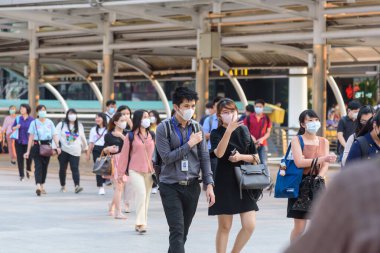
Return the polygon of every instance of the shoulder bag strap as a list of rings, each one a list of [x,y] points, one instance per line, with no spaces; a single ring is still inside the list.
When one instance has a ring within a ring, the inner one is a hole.
[[[100,136],[94,143],[95,146],[96,142],[100,140],[104,134],[106,130],[106,127],[103,132]]]
[[[38,131],[36,122],[37,120],[37,119],[34,121],[35,125],[35,130],[37,134],[38,142],[41,146],[41,144],[40,139]]]

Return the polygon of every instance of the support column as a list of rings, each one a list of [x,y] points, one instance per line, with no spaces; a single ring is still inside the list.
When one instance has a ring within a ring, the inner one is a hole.
[[[326,104],[327,100],[326,89],[327,65],[327,51],[326,40],[322,38],[322,33],[326,31],[326,20],[323,14],[324,7],[325,1],[320,1],[316,2],[315,6],[316,14],[316,20],[314,20],[313,33],[314,31],[313,48],[314,55],[313,74],[312,104],[313,110],[319,115],[321,122],[321,129],[319,133],[323,136],[325,136],[326,128]]]
[[[31,108],[31,114],[34,118],[36,115],[36,107],[38,106],[39,102],[39,84],[38,86],[39,78],[39,66],[38,53],[37,55],[36,50],[38,47],[38,40],[36,34],[36,28],[34,24],[32,23],[28,23],[30,36],[29,47],[29,65],[28,88],[28,98],[29,104]]]
[[[106,20],[104,24],[103,47],[103,70],[102,83],[103,105],[103,111],[105,111],[105,104],[107,100],[116,98],[115,97],[114,93],[113,72],[113,67],[114,63],[113,58],[113,53],[112,48],[111,50],[109,46],[114,42],[113,34],[110,30],[110,21]]]
[[[289,128],[299,128],[299,116],[301,112],[307,109],[308,105],[308,98],[307,75],[306,77],[307,72],[307,68],[292,68],[288,71],[290,75],[295,74],[305,74],[305,77],[289,77],[289,95],[288,118],[288,124]]]
[[[196,92],[198,93],[199,99],[196,109],[197,120],[200,120],[205,110],[205,105],[209,99],[209,78],[210,60],[208,59],[198,59],[197,63],[196,82]]]

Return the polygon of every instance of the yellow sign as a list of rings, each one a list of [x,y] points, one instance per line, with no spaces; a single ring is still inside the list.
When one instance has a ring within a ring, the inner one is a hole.
[[[230,69],[228,72],[229,75],[232,76],[248,76],[248,69]],[[224,72],[222,71],[220,71],[220,75],[221,77],[224,76]]]

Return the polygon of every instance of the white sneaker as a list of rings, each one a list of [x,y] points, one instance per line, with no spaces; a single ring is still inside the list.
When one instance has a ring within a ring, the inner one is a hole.
[[[99,190],[98,195],[105,195],[105,189],[102,187],[100,187]]]
[[[153,187],[151,193],[153,194],[157,194],[158,192],[158,187],[154,187],[154,189]]]

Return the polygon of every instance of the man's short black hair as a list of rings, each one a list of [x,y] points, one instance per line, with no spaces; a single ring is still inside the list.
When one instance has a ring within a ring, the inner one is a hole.
[[[255,101],[255,105],[259,104],[263,104],[261,105],[265,106],[265,101],[262,99],[258,99],[256,100]]]
[[[361,105],[361,104],[360,102],[356,100],[353,100],[349,102],[347,108],[351,110],[355,110],[360,109]]]
[[[217,96],[213,101],[213,105],[216,105],[219,101],[223,99],[223,97],[219,96]]]
[[[197,102],[199,98],[197,93],[193,90],[190,89],[186,87],[178,87],[175,91],[173,95],[172,101],[173,103],[174,104],[178,106],[185,100],[191,101],[194,100]]]
[[[252,112],[250,113],[255,112],[255,109],[253,104],[248,104],[245,108],[245,110],[248,112]]]
[[[209,102],[207,103],[206,103],[205,107],[209,109],[212,109],[213,107],[213,102]]]
[[[116,101],[114,100],[108,100],[106,103],[106,105],[107,107],[111,105],[116,105]]]

